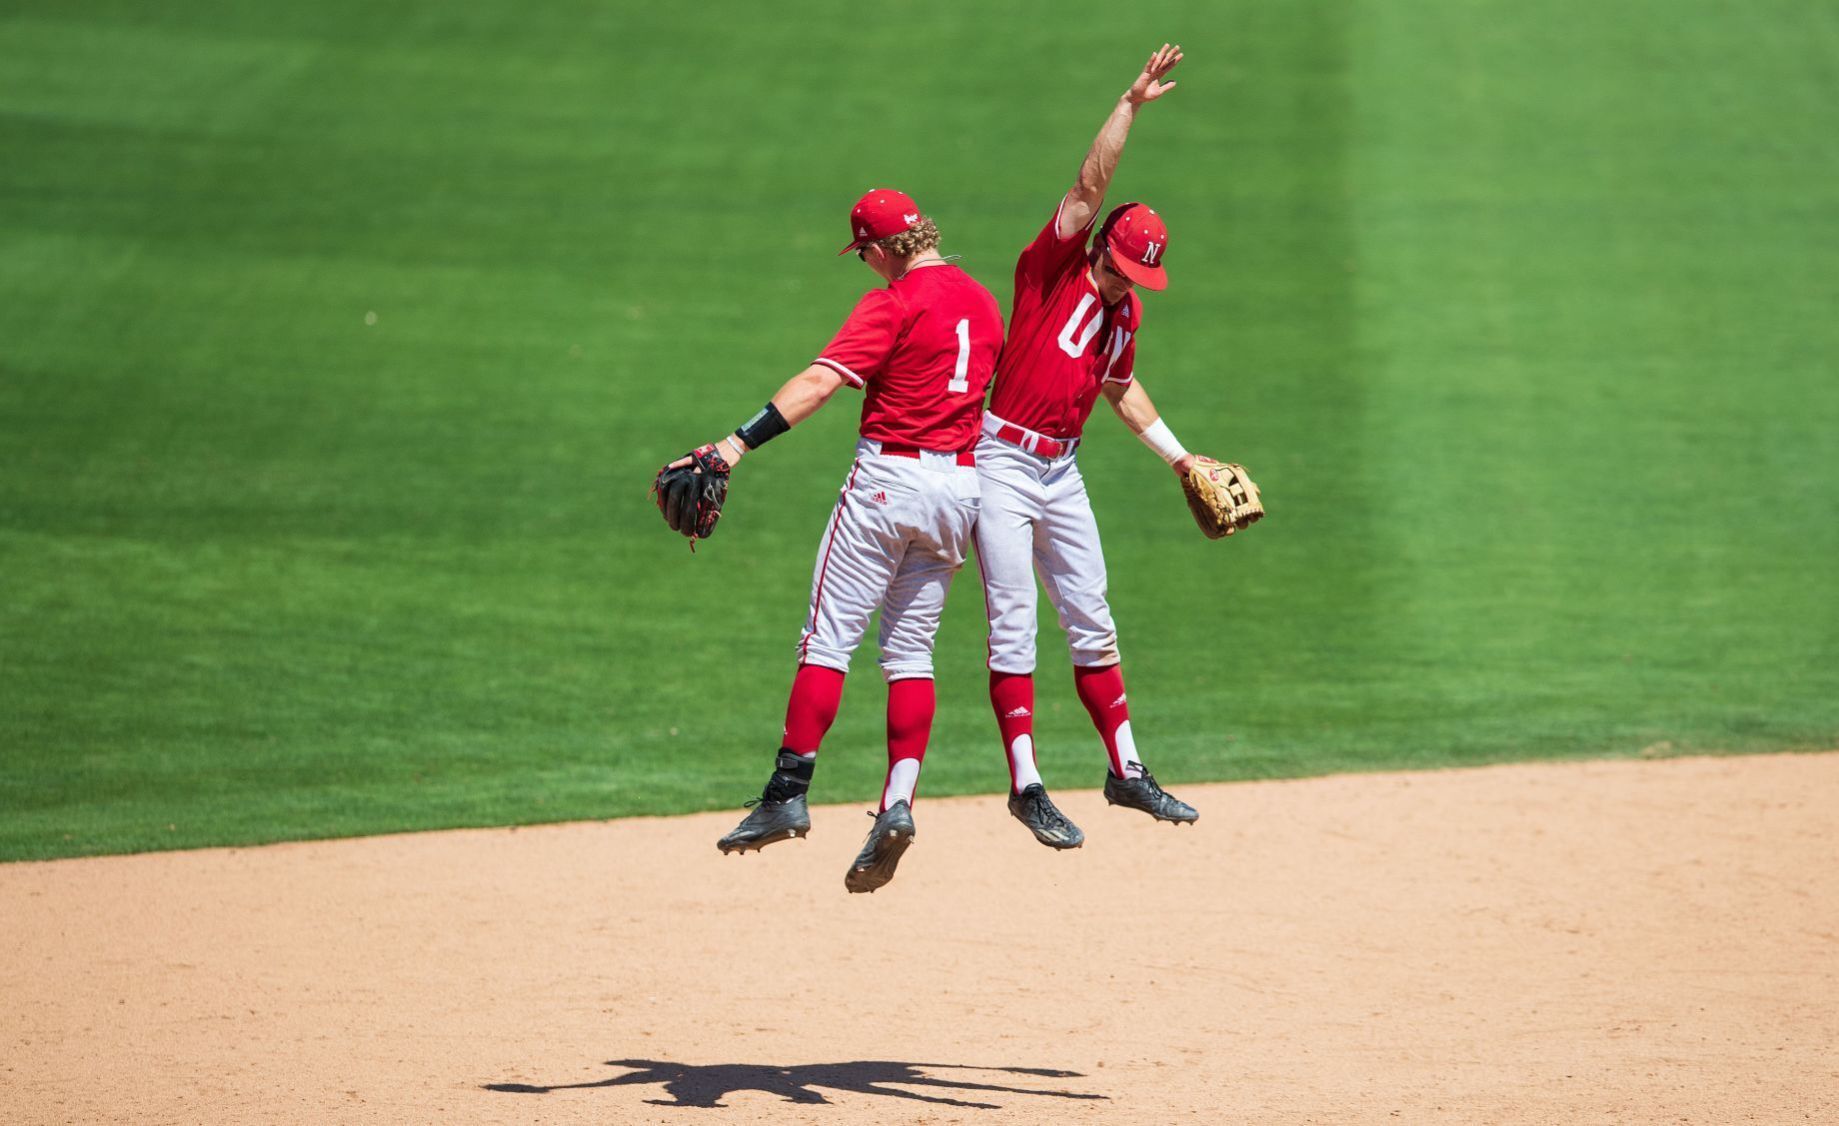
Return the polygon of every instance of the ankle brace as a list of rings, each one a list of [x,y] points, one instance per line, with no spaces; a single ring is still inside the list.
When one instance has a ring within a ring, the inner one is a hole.
[[[809,789],[814,771],[815,759],[803,757],[788,749],[781,748],[777,758],[775,771],[768,783],[765,794],[766,800],[783,801],[805,795]]]

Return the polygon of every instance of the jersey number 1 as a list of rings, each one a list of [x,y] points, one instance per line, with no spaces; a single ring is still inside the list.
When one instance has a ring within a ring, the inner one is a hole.
[[[948,381],[947,388],[949,393],[968,393],[970,389],[968,375],[971,347],[969,328],[969,318],[964,318],[957,323],[956,329],[959,345],[954,377]]]

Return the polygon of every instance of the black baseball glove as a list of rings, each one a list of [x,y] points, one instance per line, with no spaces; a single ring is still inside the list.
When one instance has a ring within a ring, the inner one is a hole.
[[[731,467],[713,445],[706,445],[660,469],[651,491],[667,524],[674,530],[689,538],[693,549],[696,541],[712,534],[725,502]]]

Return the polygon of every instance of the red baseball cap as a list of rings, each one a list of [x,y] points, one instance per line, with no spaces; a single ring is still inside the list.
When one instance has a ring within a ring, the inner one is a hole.
[[[838,255],[846,254],[866,244],[907,230],[920,222],[922,214],[916,203],[904,193],[890,189],[872,189],[857,201],[851,211],[850,222],[853,239]]]
[[[1130,202],[1119,206],[1108,216],[1102,229],[1104,241],[1116,269],[1136,284],[1153,291],[1165,290],[1168,283],[1162,259],[1168,243],[1167,227],[1161,217],[1151,208],[1139,202]]]

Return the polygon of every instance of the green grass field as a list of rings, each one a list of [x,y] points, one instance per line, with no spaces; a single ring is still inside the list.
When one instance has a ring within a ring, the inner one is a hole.
[[[739,806],[770,769],[818,535],[850,457],[856,402],[847,398],[740,469],[722,531],[693,557],[644,495],[658,464],[743,418],[825,341],[871,275],[835,253],[853,197],[879,183],[911,190],[1005,307],[1014,254],[1048,216],[1110,103],[1162,38],[1186,44],[1179,89],[1142,114],[1112,196],[1153,201],[1172,224],[1171,290],[1149,297],[1138,370],[1187,444],[1252,467],[1273,515],[1245,538],[1203,542],[1165,468],[1105,413],[1081,455],[1105,536],[1140,746],[1166,783],[1519,759],[1839,746],[1839,84],[1839,14],[1816,2],[1573,2],[1029,4],[889,10],[807,0],[778,4],[247,4],[12,1],[0,21],[0,859]],[[983,687],[981,598],[965,574],[940,637],[940,711],[922,794],[999,790],[1006,780]],[[864,650],[817,775],[820,800],[866,799],[880,785],[883,686]],[[1050,785],[1094,787],[1103,767],[1050,616],[1044,623],[1040,742]]]

